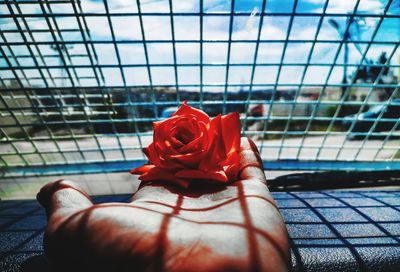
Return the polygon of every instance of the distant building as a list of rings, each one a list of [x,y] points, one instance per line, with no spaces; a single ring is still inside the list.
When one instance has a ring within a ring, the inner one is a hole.
[[[396,76],[393,69],[390,69],[390,64],[387,59],[386,52],[382,52],[377,61],[368,61],[368,64],[360,66],[354,73],[352,76],[353,80],[356,84],[365,84],[369,86],[365,87],[352,87],[349,94],[348,100],[353,101],[363,101],[365,100],[378,102],[387,100],[392,94],[395,88],[391,87],[373,87],[372,84],[397,84]]]

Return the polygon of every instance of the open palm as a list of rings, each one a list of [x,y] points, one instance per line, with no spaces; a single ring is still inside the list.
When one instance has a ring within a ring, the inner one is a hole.
[[[48,221],[44,243],[45,252],[56,271],[285,271],[290,267],[288,242],[286,228],[272,198],[268,190],[257,149],[250,139],[243,138],[241,143],[240,160],[241,167],[240,180],[225,187],[204,185],[184,190],[164,183],[147,183],[136,192],[129,203],[109,203],[94,205],[86,193],[70,181],[63,180],[48,184],[38,193],[38,201],[47,209]]]

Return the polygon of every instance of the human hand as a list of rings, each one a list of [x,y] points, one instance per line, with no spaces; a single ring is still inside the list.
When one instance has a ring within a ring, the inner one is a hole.
[[[87,194],[71,181],[63,180],[45,185],[38,194],[37,199],[46,210],[48,218],[48,225],[45,233],[44,248],[50,262],[56,271],[287,271],[290,267],[290,259],[289,246],[286,228],[267,186],[260,158],[255,144],[247,138],[242,138],[240,156],[241,171],[239,180],[225,187],[203,184],[186,190],[163,183],[146,183],[133,196],[129,203],[106,203],[94,205]]]

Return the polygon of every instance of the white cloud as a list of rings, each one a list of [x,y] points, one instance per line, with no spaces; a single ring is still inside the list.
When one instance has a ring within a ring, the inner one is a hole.
[[[172,1],[173,9],[174,12],[198,12],[199,10],[199,1],[197,0],[174,0],[176,1]]]
[[[147,69],[144,67],[128,67],[130,68],[125,68],[123,69],[125,78],[128,85],[145,85],[149,84],[149,80],[148,73]]]
[[[175,85],[175,79],[174,68],[172,67],[151,67],[151,71],[152,81],[154,85]]]
[[[111,86],[118,85],[122,85],[123,83],[120,70],[117,68],[102,68],[102,70],[105,80],[105,84]]]
[[[230,60],[231,63],[246,63],[250,64],[253,63],[255,51],[256,44],[254,43],[232,43],[231,45]]]
[[[144,48],[142,44],[120,44],[119,43],[118,48],[120,55],[122,64],[145,64],[146,62],[145,57],[145,53]]]
[[[98,59],[99,64],[118,64],[116,54],[113,44],[95,44],[94,46],[97,53]]]
[[[229,34],[229,17],[221,16],[208,16],[203,18],[203,30],[204,28],[203,38],[206,40],[228,40]]]
[[[288,22],[289,22],[288,18],[280,18],[276,19],[272,17],[265,17],[263,21],[263,26],[261,32],[261,39],[264,40],[281,40],[286,38],[286,30],[288,26]]]
[[[278,67],[270,66],[257,66],[255,70],[254,81],[255,84],[273,84],[275,83],[278,70]]]
[[[90,12],[94,13],[96,12],[103,13],[105,12],[104,5],[102,1],[93,1],[87,0],[89,1],[82,1],[81,4],[83,12]]]
[[[177,43],[175,46],[176,50],[177,62],[182,64],[183,63],[199,63],[200,61],[200,47],[199,43]],[[203,48],[205,48],[205,44]],[[203,61],[205,61],[204,58]]]
[[[173,64],[173,48],[171,43],[159,43],[161,44],[155,43],[149,43],[151,44],[147,44],[149,59],[150,64]]]
[[[155,0],[157,1],[152,0],[149,0],[145,1],[141,1],[141,8],[142,12],[146,13],[159,12],[168,13],[170,9],[168,0]]]
[[[383,11],[384,6],[382,2],[378,0],[364,0],[360,2],[358,10],[363,11],[368,11],[376,13]]]
[[[199,67],[179,67],[177,71],[178,73],[178,83],[181,84],[199,84],[200,82],[200,71]]]
[[[228,43],[205,43],[203,47],[203,59],[204,63],[226,63],[227,59],[227,55]]]
[[[309,66],[305,72],[304,84],[324,84],[327,78],[327,77],[330,67],[313,66]]]
[[[140,1],[141,12],[146,13],[152,13],[156,12],[163,13],[169,13],[170,9],[169,2],[168,0],[148,0],[144,1]],[[116,0],[107,2],[110,13],[138,12],[136,1]],[[174,12],[199,12],[199,5],[198,1],[194,0],[177,0],[172,2],[172,8]],[[102,1],[91,1],[83,1],[82,5],[85,11],[94,12],[104,12],[104,5]]]
[[[176,16],[173,18],[174,22],[174,31],[175,39],[178,40],[199,40],[200,36],[200,20],[199,16]]]
[[[357,0],[329,0],[328,8],[327,9],[327,13],[343,13],[352,12],[357,2]],[[384,6],[380,0],[361,0],[357,9],[357,11],[372,11],[375,13],[382,10]],[[327,1],[325,0],[306,0],[310,3],[317,4],[323,4]]]
[[[110,30],[108,21],[106,17],[87,17],[86,20],[90,33],[92,39],[95,40],[111,40],[111,32]]]
[[[241,67],[233,66],[229,68],[229,78],[228,83],[231,84],[250,84],[251,77],[252,67]]]
[[[203,78],[204,84],[224,84],[225,82],[225,78],[226,68],[224,67],[206,67],[205,69],[204,67]]]
[[[172,39],[171,30],[171,24],[170,19],[169,17],[159,16],[145,16],[144,18],[143,16],[144,33],[146,41],[147,40],[170,40]]]
[[[224,43],[203,43],[203,63],[226,63],[230,20],[229,16],[203,16],[203,39],[225,41]],[[172,40],[171,25],[169,16],[143,16],[146,40]],[[257,38],[259,23],[259,11],[254,8],[253,15],[248,17],[236,16],[233,21],[232,40],[253,40]],[[111,18],[117,41],[122,40],[142,40],[139,17],[116,16]],[[175,40],[198,40],[200,37],[199,16],[174,16]],[[260,39],[267,40],[285,40],[289,17],[273,17],[265,16]],[[178,63],[200,64],[200,48],[198,43],[179,43],[175,44]],[[252,63],[254,59],[255,43],[231,43],[230,63]],[[147,43],[149,53],[150,63],[173,63],[172,42],[155,44]],[[118,44],[123,64],[145,64],[143,44]],[[280,61],[282,55],[283,43],[271,43],[259,44],[257,63],[276,63]],[[93,40],[111,40],[111,34],[107,17],[91,17],[86,17],[90,31]],[[313,39],[316,32],[316,16],[313,21],[305,22],[295,20],[290,39]],[[310,49],[310,43],[294,43],[289,45],[285,53],[284,62],[296,62],[305,61]],[[337,49],[333,44],[322,43],[315,46],[311,61],[330,63]],[[163,68],[152,67],[152,73],[154,84],[174,84],[174,78],[173,67]],[[204,72],[204,84],[225,83],[225,67],[205,67]],[[96,48],[99,58],[99,62],[103,64],[117,64],[115,50],[112,44],[105,45],[97,44]],[[232,67],[229,72],[229,83],[249,83],[251,71],[249,67]],[[110,13],[129,12],[137,12],[136,1],[117,0],[108,2]],[[353,10],[356,0],[330,0],[327,13],[346,13]],[[138,68],[126,68],[124,73],[128,76],[128,84],[147,84],[148,80],[145,70]],[[255,82],[269,83],[275,80],[277,67],[260,67],[255,70]],[[169,0],[158,1],[146,0],[142,4],[142,12],[162,12],[169,13]],[[173,2],[173,12],[199,12],[199,4],[197,0],[180,0]],[[178,74],[181,82],[199,82],[199,67],[180,68]],[[326,40],[340,40],[340,36],[334,28],[328,24],[325,18],[317,39]],[[222,0],[209,0],[204,2],[204,10],[210,11],[230,11],[230,1]],[[288,68],[284,67],[281,73],[280,82],[294,82],[303,72],[300,67]],[[100,1],[88,1],[82,1],[83,12],[105,13],[104,3]],[[378,0],[361,0],[358,11],[372,11],[377,12],[383,8],[383,4]],[[106,84],[114,85],[122,82],[118,69],[107,69],[106,74]],[[57,17],[57,22],[60,28],[78,28],[77,22],[74,17]],[[45,19],[29,19],[29,26],[33,29],[49,29]],[[359,54],[351,45],[349,50],[351,62],[356,63],[359,59]],[[20,5],[25,7],[24,13],[41,13],[37,9],[38,5]],[[86,54],[86,50],[83,46],[76,44],[69,53]],[[7,34],[10,41],[22,41],[20,34]],[[312,72],[311,78],[317,82],[325,79],[317,73]],[[63,37],[68,40],[79,40],[80,33]],[[325,0],[306,0],[315,4],[325,3]],[[13,21],[8,21],[4,26],[14,28]],[[339,64],[343,58],[341,53],[338,60]],[[55,53],[47,45],[49,53]]]
[[[258,50],[258,54],[257,63],[275,63],[279,62],[282,55],[283,49],[283,43],[261,43],[259,46]]]
[[[127,17],[123,16],[125,17],[112,17],[111,22],[112,20],[112,25],[113,27],[116,40],[141,40],[142,36],[140,26],[140,22],[138,17],[131,16]],[[101,31],[101,29],[100,28],[96,28],[96,32]]]
[[[327,13],[344,13],[351,12],[354,8],[357,0],[348,0],[344,1],[332,0],[334,1],[330,1],[327,9]]]
[[[278,82],[281,84],[299,84],[301,79],[302,74],[304,70],[304,66],[282,66]]]
[[[292,28],[290,36],[290,39],[299,40],[313,40],[317,31],[317,30],[316,26],[312,27],[297,27],[296,29]]]
[[[230,2],[231,4],[231,1],[225,0],[202,0],[204,1],[203,5],[204,9],[208,12],[217,12],[226,11],[230,11],[231,7]]]
[[[284,63],[306,63],[307,61],[308,56],[310,52],[311,47],[312,47],[311,43],[289,43],[286,48],[284,59]]]

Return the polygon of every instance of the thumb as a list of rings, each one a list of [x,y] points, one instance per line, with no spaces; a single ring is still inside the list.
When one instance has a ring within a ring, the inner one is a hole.
[[[67,180],[59,180],[54,182],[49,183],[42,187],[36,197],[38,201],[46,210],[48,218],[57,211],[61,209],[67,209],[72,213],[82,210],[89,207],[93,205],[93,204],[88,194],[75,183],[71,181]]]
[[[263,164],[257,147],[255,143],[250,139],[246,137],[241,137],[241,146],[239,154],[240,178],[241,180],[248,179],[256,179],[266,183],[265,175],[263,169]]]

